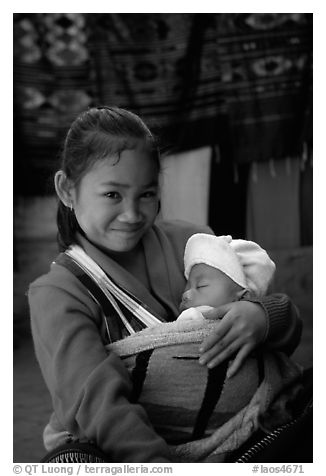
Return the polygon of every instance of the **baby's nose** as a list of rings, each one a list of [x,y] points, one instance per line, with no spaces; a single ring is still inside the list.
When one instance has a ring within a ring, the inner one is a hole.
[[[184,301],[188,301],[190,299],[191,295],[191,290],[189,289],[185,291],[182,296],[182,300]]]
[[[182,294],[182,299],[180,307],[182,311],[183,310],[187,308],[187,305],[191,299],[191,289],[187,290]]]

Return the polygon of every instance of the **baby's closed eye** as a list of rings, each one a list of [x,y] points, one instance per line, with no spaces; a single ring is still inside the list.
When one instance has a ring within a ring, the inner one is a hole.
[[[200,283],[195,287],[198,289],[203,288],[208,286],[208,284],[206,283]]]

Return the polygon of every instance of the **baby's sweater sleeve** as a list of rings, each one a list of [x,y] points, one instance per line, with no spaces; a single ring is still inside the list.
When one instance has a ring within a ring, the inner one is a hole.
[[[267,328],[266,330],[264,344],[266,348],[280,350],[289,355],[293,353],[300,341],[302,333],[302,321],[299,315],[298,309],[287,295],[275,293],[263,297],[258,300],[248,298],[248,300],[261,304],[265,312],[267,320]]]
[[[92,308],[92,300],[81,288],[77,279],[72,275],[66,283],[64,278],[61,286],[38,281],[30,286],[29,298],[32,332],[36,354],[45,380],[51,395],[56,416],[65,429],[78,437],[84,437],[94,442],[115,462],[138,462],[151,463],[168,461],[168,447],[164,440],[155,433],[143,408],[139,405],[130,403],[129,398],[131,394],[132,386],[128,373],[119,357],[112,352],[107,354],[102,341],[95,317],[97,307]]]

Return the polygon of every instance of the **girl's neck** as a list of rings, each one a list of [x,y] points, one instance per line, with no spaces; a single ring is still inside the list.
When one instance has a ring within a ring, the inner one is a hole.
[[[144,251],[142,242],[140,241],[135,248],[129,251],[125,252],[113,252],[99,246],[84,236],[86,239],[114,261],[138,280],[150,291],[150,283],[146,263]]]
[[[127,271],[143,284],[150,291],[150,285],[143,246],[140,241],[137,246],[133,249],[127,252],[122,252],[116,253],[103,250],[106,254],[124,269]]]
[[[140,242],[135,249],[125,253],[117,253],[110,256],[111,258],[143,284],[150,291],[150,283],[146,263],[144,251],[143,247]]]
[[[138,243],[136,247],[129,251],[125,252],[113,252],[105,250],[103,250],[108,256],[119,264],[123,267],[133,262],[138,260],[139,258],[143,253],[143,247],[141,243]]]

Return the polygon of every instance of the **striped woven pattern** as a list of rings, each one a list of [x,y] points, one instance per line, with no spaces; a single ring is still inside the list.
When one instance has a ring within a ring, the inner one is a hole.
[[[107,346],[108,350],[116,352],[123,360],[131,375],[134,385],[133,401],[143,404],[157,432],[165,438],[181,461],[201,461],[211,454],[221,454],[235,450],[258,428],[259,419],[276,401],[276,410],[273,415],[277,424],[287,421],[291,417],[285,410],[284,399],[289,399],[289,393],[281,395],[281,391],[288,386],[293,392],[297,392],[296,382],[300,375],[300,369],[284,355],[280,353],[267,353],[253,355],[247,359],[238,372],[231,379],[226,379],[228,360],[211,370],[198,364],[198,347],[203,338],[220,325],[219,321],[190,322],[176,321],[172,323],[165,323],[146,329]],[[284,403],[279,405],[279,398]]]
[[[68,444],[63,444],[46,454],[46,456],[39,462],[44,463],[106,463],[110,461],[108,455],[102,452],[99,448],[94,445],[90,443],[84,443],[76,441]]]
[[[119,354],[130,372],[134,385],[134,399],[144,406],[156,430],[171,444],[181,443],[208,436],[248,405],[264,378],[264,364],[261,357],[250,357],[236,375],[230,379],[226,379],[226,372],[229,364],[228,360],[212,370],[198,364],[198,344],[219,325],[220,321],[192,322],[177,321],[172,323],[165,323],[145,330],[109,345],[108,349]]]

